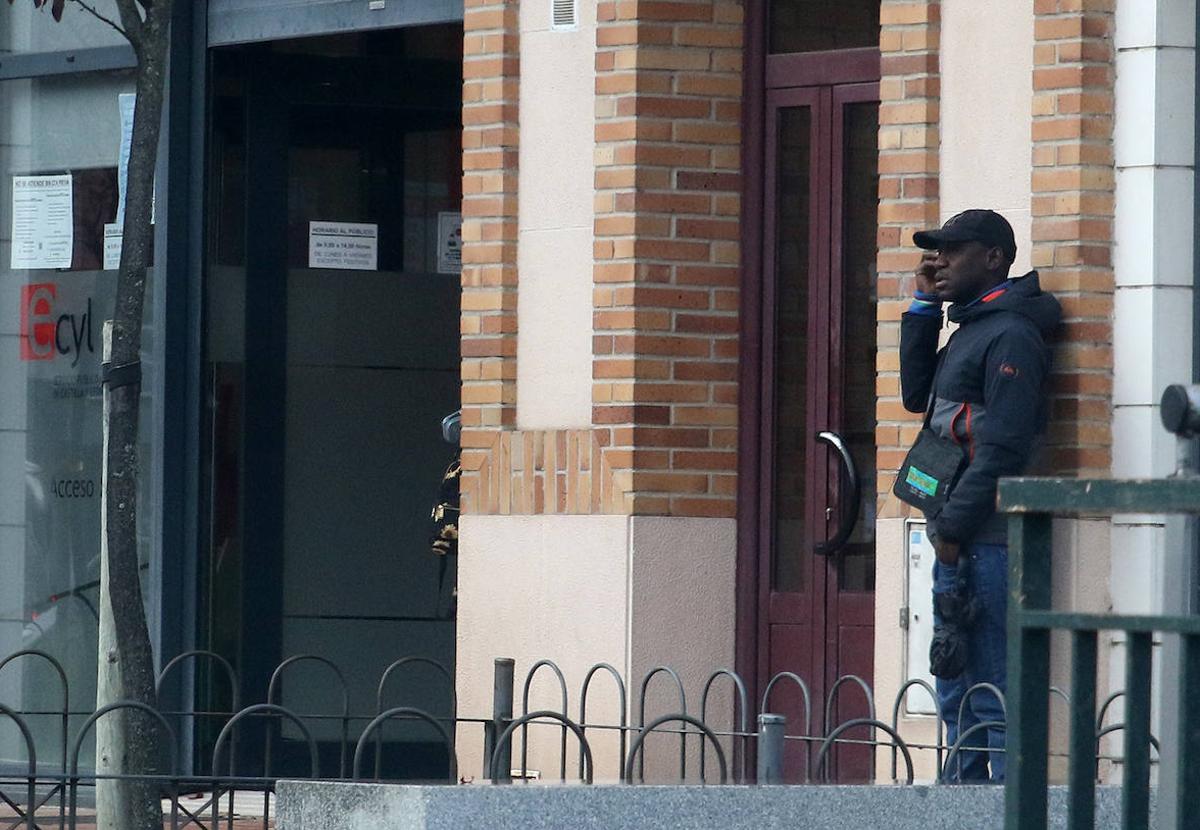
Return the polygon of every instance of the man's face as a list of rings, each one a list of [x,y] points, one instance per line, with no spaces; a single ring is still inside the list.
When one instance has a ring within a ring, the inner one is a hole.
[[[965,303],[974,300],[997,282],[992,269],[996,266],[992,260],[1000,255],[998,249],[988,247],[978,241],[946,243],[938,251],[934,263],[936,270],[934,276],[935,290],[940,300],[953,303]]]

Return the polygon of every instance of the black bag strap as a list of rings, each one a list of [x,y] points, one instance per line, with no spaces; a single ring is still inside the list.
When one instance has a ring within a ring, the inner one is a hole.
[[[934,373],[930,388],[928,401],[923,422],[923,429],[929,429],[936,401],[937,381],[940,375],[943,365],[945,357],[949,347],[949,341],[937,355],[937,359]]]

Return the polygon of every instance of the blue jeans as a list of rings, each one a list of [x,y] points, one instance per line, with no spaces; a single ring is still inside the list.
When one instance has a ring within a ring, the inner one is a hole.
[[[1007,545],[969,544],[959,554],[970,559],[969,591],[976,604],[976,618],[968,633],[968,660],[966,669],[959,677],[952,679],[938,678],[936,684],[942,716],[946,726],[946,743],[952,746],[960,736],[976,724],[1005,721],[1004,711],[995,694],[983,687],[967,692],[979,683],[990,683],[1006,694],[1006,667]],[[988,769],[990,760],[990,780],[995,783],[1003,783],[1005,771],[1005,731],[1002,726],[983,728],[967,736],[966,745],[979,747],[986,746],[995,751],[960,751],[958,758],[946,771],[947,780],[954,783],[985,782],[989,779]],[[934,560],[934,594],[943,593],[953,589],[959,566],[948,567]],[[935,624],[942,622],[935,611]]]

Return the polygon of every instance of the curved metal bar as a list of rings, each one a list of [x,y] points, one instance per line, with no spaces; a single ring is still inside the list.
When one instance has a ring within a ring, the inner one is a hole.
[[[605,670],[615,679],[618,688],[620,716],[619,743],[619,772],[623,774],[626,755],[627,733],[627,698],[625,685],[622,677],[617,669],[608,663],[599,663],[592,666],[585,676],[581,689],[580,715],[579,722],[581,728],[585,733],[587,726],[586,717],[587,695],[591,680],[598,671]],[[579,776],[583,778],[584,768],[583,748],[581,744],[579,762]]]
[[[650,682],[655,675],[665,673],[674,679],[679,695],[680,706],[679,713],[686,715],[687,711],[686,698],[683,681],[675,670],[665,665],[661,665],[650,669],[642,679],[639,696],[639,717],[638,724],[639,732],[643,732],[645,728],[646,693]],[[686,734],[681,734],[680,759],[680,780],[686,779]],[[639,774],[644,780],[644,755],[639,762]],[[631,747],[630,758],[634,757]]]
[[[919,686],[929,694],[933,703],[937,723],[936,728],[936,764],[938,769],[942,769],[942,761],[944,733],[944,725],[940,703],[935,688],[926,681],[920,678],[912,678],[904,683],[897,694],[893,708],[891,725],[894,730],[898,730],[900,708],[909,690],[915,686]],[[891,756],[891,772],[892,780],[896,779],[898,767],[898,758],[897,747],[893,745]]]
[[[269,681],[266,701],[267,705],[273,702],[277,685],[285,669],[292,665],[302,662],[315,662],[331,669],[339,681],[342,697],[342,736],[340,750],[339,777],[345,778],[349,740],[349,732],[350,712],[348,691],[344,676],[339,667],[327,658],[312,654],[301,654],[292,656],[282,661],[274,670]],[[272,731],[268,726],[265,742],[265,762],[269,768],[272,752]],[[214,767],[213,774],[217,774]]]
[[[887,724],[873,718],[858,718],[844,722],[834,729],[824,740],[817,756],[817,773],[822,772],[830,750],[842,733],[857,726],[869,726],[873,728],[882,729],[892,737],[894,746],[898,745],[906,761],[907,773],[906,784],[912,784],[914,780],[914,767],[910,751],[905,741],[900,737],[899,733]]]
[[[213,830],[219,827],[219,810],[221,794],[220,782],[217,778],[219,755],[226,737],[242,718],[254,714],[272,712],[288,719],[301,731],[307,743],[310,755],[310,779],[317,779],[319,775],[318,749],[312,735],[300,717],[284,707],[269,703],[252,705],[234,714],[221,730],[214,745],[211,767],[213,777],[212,816],[212,826]],[[268,751],[264,759],[264,778],[270,778],[270,759],[269,746],[270,728],[267,732],[268,741],[267,745]],[[264,815],[269,815],[270,787],[264,787]],[[234,776],[235,758],[231,750],[229,772],[230,778]],[[230,795],[231,813],[230,826],[232,826],[232,806],[234,802],[234,788],[231,787]]]
[[[316,744],[309,730],[298,715],[283,707],[275,704],[264,703],[251,705],[234,714],[221,730],[215,742],[212,757],[212,767],[214,778],[217,774],[219,755],[226,738],[233,730],[240,720],[251,715],[268,712],[277,714],[291,721],[302,733],[310,751],[310,777],[314,779],[319,777],[318,753]],[[269,757],[264,762],[264,778],[270,778]],[[235,760],[231,752],[229,774],[233,777]]]
[[[868,705],[869,719],[876,720],[876,710],[873,692],[864,679],[857,675],[850,675],[843,675],[836,680],[831,688],[826,700],[824,709],[826,728],[832,719],[832,709],[841,686],[847,683],[855,683],[862,689]]]
[[[165,717],[152,706],[138,701],[126,700],[107,704],[89,716],[80,729],[71,752],[70,776],[78,776],[78,759],[83,740],[94,724],[103,716],[113,711],[124,709],[138,710],[150,715],[162,728],[168,738],[169,758],[169,774],[174,777],[177,773],[176,737]]]
[[[795,682],[800,688],[804,702],[805,722],[805,733],[811,732],[811,694],[808,686],[800,676],[790,671],[782,671],[773,676],[768,683],[763,694],[761,712],[770,712],[768,705],[771,693],[777,682],[784,679],[789,679]]]
[[[794,681],[799,687],[802,694],[804,706],[804,727],[803,738],[811,737],[812,731],[811,716],[812,718],[811,697],[809,687],[801,677],[792,671],[781,671],[771,678],[764,691],[760,712],[766,713],[771,711],[768,706],[771,693],[777,682],[786,679]],[[812,766],[812,745],[810,740],[803,741],[805,756],[805,782],[810,781]]]
[[[137,701],[117,701],[100,708],[85,720],[78,734],[72,749],[69,779],[70,784],[69,807],[70,826],[76,826],[78,783],[79,778],[78,767],[79,756],[84,739],[95,723],[103,716],[117,710],[128,709],[140,711],[155,719],[168,738],[169,760],[169,774],[172,778],[178,774],[176,751],[177,747],[175,735],[169,724],[163,715],[150,705]]]
[[[28,726],[16,711],[0,702],[0,716],[4,716],[13,721],[24,738],[28,757],[25,823],[27,830],[36,830],[37,826],[34,815],[38,806],[36,788],[37,763],[35,742]],[[21,818],[19,809],[17,818]]]
[[[735,671],[727,669],[718,669],[711,674],[704,685],[702,697],[700,720],[706,723],[707,703],[711,685],[721,676],[726,676],[731,678],[738,692],[739,730],[742,734],[743,750],[741,754],[737,783],[746,783],[746,758],[748,754],[745,750],[749,739],[748,712],[748,697],[745,684],[742,679]],[[699,765],[701,780],[705,778],[706,750],[706,744],[701,740]]]
[[[529,693],[534,676],[538,670],[544,667],[549,667],[555,674],[559,682],[561,697],[561,713],[564,717],[568,717],[568,693],[566,681],[562,671],[552,660],[543,659],[534,664],[527,673],[524,683],[522,698],[522,715],[528,715]],[[526,720],[522,727],[521,776],[527,775],[528,724]],[[560,751],[560,780],[565,781],[567,729],[565,722],[562,728]]]
[[[1098,731],[1102,729],[1104,724],[1104,719],[1109,707],[1119,698],[1126,696],[1125,690],[1118,690],[1109,695],[1100,706],[1097,717],[1096,728]]]
[[[382,673],[377,689],[376,715],[383,713],[383,697],[387,680],[393,671],[408,665],[417,664],[429,665],[436,669],[445,679],[449,683],[450,717],[454,718],[457,711],[456,693],[453,676],[443,663],[428,657],[411,655],[399,659],[390,664]],[[376,743],[375,774],[376,779],[380,778],[383,740],[381,731]]]
[[[232,665],[225,657],[213,651],[196,649],[184,652],[171,659],[160,671],[156,680],[156,696],[161,696],[161,690],[170,672],[187,659],[205,658],[215,663],[223,670],[231,691],[231,709],[234,713],[240,709],[240,685],[237,674]],[[179,713],[181,728],[185,723],[188,713]],[[236,753],[236,735],[231,743],[231,753]],[[196,716],[192,714],[193,722]]]
[[[830,690],[825,703],[824,714],[825,730],[829,730],[829,725],[832,721],[832,712],[840,687],[846,683],[856,683],[864,693],[868,707],[868,719],[875,720],[877,716],[873,692],[864,679],[857,675],[843,675],[836,680]]]
[[[449,693],[452,715],[457,709],[456,693],[453,675],[444,664],[432,658],[421,656],[406,656],[391,663],[383,672],[377,688],[377,714],[383,712],[383,696],[387,680],[393,671],[397,670],[407,665],[416,664],[428,665],[436,669],[445,679],[449,685]]]
[[[626,763],[624,779],[627,784],[633,784],[633,765],[634,759],[645,755],[638,752],[642,748],[645,738],[659,726],[669,722],[680,722],[694,726],[701,730],[702,734],[701,741],[706,737],[714,744],[719,764],[720,778],[719,784],[726,784],[728,780],[728,771],[724,752],[715,733],[700,720],[684,713],[662,715],[643,729],[635,739],[630,749],[630,755]],[[644,774],[639,771],[639,779],[644,781]]]
[[[163,684],[169,673],[186,659],[207,658],[217,663],[223,670],[232,692],[231,698],[233,711],[238,711],[240,700],[240,692],[237,674],[232,665],[226,658],[215,652],[207,650],[192,650],[182,653],[171,659],[162,669],[159,673],[156,682],[156,692],[160,692]]]
[[[852,455],[841,436],[832,431],[821,431],[816,434],[816,440],[830,445],[838,452],[846,472],[850,486],[849,511],[844,502],[841,506],[838,529],[833,537],[826,541],[814,544],[814,552],[819,555],[829,556],[839,551],[845,544],[853,532],[860,511],[861,483]]]
[[[446,746],[450,761],[450,768],[448,776],[449,783],[457,783],[457,760],[452,738],[446,728],[435,718],[425,711],[411,707],[394,707],[378,715],[368,723],[356,744],[352,766],[352,779],[358,781],[362,751],[372,733],[388,720],[401,715],[416,717],[434,726],[438,731]],[[379,780],[377,771],[375,781]]]
[[[587,774],[584,780],[586,784],[593,784],[594,765],[592,751],[579,725],[563,714],[549,710],[541,710],[525,714],[513,721],[501,734],[497,742],[490,761],[490,768],[492,772],[492,783],[496,784],[500,782],[497,773],[501,750],[507,742],[511,742],[511,736],[517,727],[522,727],[535,720],[542,718],[550,718],[558,720],[563,724],[564,728],[570,728],[581,742],[587,762]]]
[[[48,662],[58,675],[60,684],[62,705],[60,727],[61,771],[65,777],[67,770],[69,722],[70,713],[69,694],[69,683],[67,675],[60,661],[47,652],[35,649],[26,649],[12,653],[0,661],[0,672],[9,664],[21,658],[34,657]],[[62,800],[60,797],[60,815],[63,808]]]
[[[34,649],[25,649],[10,654],[0,661],[0,672],[8,665],[20,658],[35,657],[42,659],[51,664],[59,677],[63,695],[64,708],[68,708],[69,692],[69,684],[67,675],[60,661],[45,651]]]
[[[962,724],[963,716],[966,710],[966,706],[971,697],[978,691],[989,691],[994,695],[1000,704],[1001,709],[1006,721],[1007,717],[1006,700],[1003,692],[994,684],[987,682],[979,682],[968,688],[964,693],[958,709],[958,722]]]
[[[1069,708],[1071,704],[1071,700],[1069,694],[1059,687],[1052,685],[1049,690],[1051,696],[1059,696]]]
[[[1127,728],[1127,723],[1120,722],[1115,724],[1111,724],[1097,731],[1096,738],[1096,755],[1099,756],[1100,752],[1100,742],[1104,736],[1114,732],[1123,730]],[[1155,750],[1156,754],[1161,754],[1160,743],[1156,737],[1151,733],[1149,737],[1151,747]]]
[[[975,724],[962,732],[949,750],[944,767],[939,768],[939,783],[946,781],[946,772],[955,761],[967,738],[977,732],[997,727],[1005,728],[1007,723],[999,721],[984,721]],[[1004,749],[988,747],[984,748],[973,748],[972,751],[986,752],[991,753],[997,752],[1004,753]]]

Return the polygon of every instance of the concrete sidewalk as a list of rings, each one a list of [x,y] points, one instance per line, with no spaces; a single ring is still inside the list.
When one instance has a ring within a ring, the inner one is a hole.
[[[473,828],[528,830],[619,830],[623,828],[687,828],[691,830],[763,830],[767,828],[835,828],[839,830],[1003,830],[1004,788],[992,786],[792,786],[770,787],[722,786],[569,786],[513,785],[428,786],[282,781],[277,786],[279,830],[461,830]],[[1096,828],[1120,827],[1120,787],[1098,787]],[[1066,789],[1053,786],[1050,795],[1050,828],[1066,828]]]

